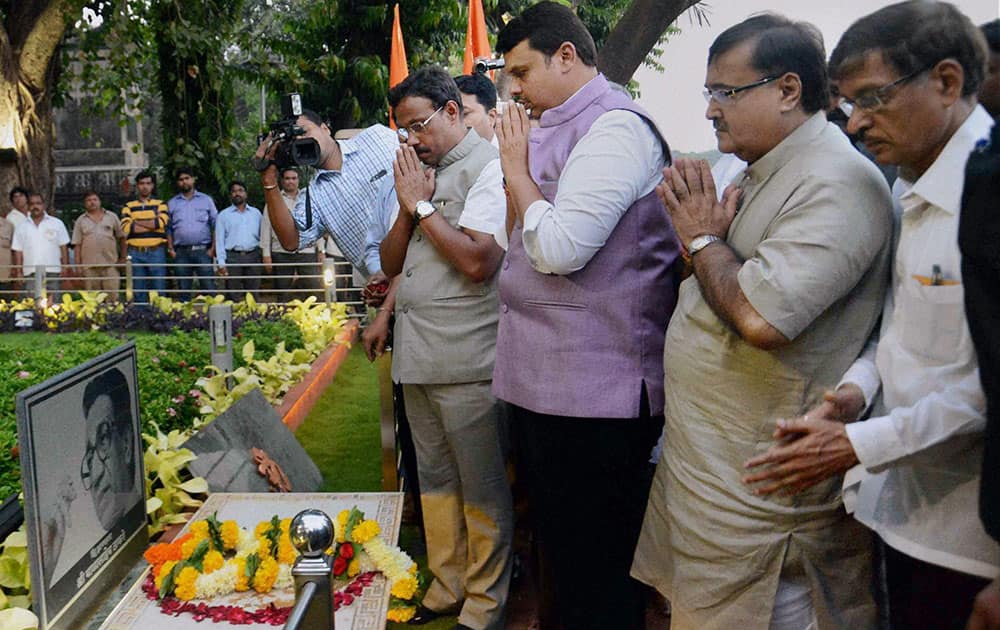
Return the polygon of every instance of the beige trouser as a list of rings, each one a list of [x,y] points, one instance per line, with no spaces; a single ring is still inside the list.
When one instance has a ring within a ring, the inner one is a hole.
[[[423,602],[426,607],[442,613],[461,606],[458,622],[474,629],[502,629],[511,573],[511,552],[513,528],[512,503],[503,460],[498,429],[499,404],[491,393],[491,382],[439,385],[403,385],[406,412],[411,428],[416,451],[429,564],[434,577]]]
[[[83,267],[84,285],[85,290],[90,291],[102,291],[108,294],[107,300],[112,302],[117,301],[120,284],[120,279],[119,274],[116,268],[109,266],[101,267]]]

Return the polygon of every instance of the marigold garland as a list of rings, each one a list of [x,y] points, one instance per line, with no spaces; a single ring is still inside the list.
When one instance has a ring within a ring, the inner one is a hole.
[[[293,584],[291,570],[298,554],[289,537],[290,519],[280,519],[276,516],[255,526],[252,533],[231,520],[219,522],[214,514],[206,519],[191,523],[186,534],[172,542],[153,545],[143,555],[152,568],[143,588],[151,598],[160,599],[163,611],[191,613],[197,619],[228,620],[232,623],[248,623],[243,619],[257,619],[261,622],[279,625],[287,619],[288,609],[270,607],[250,613],[236,607],[187,603],[193,600],[209,600],[235,592],[255,591],[263,594],[275,589],[290,588]],[[326,551],[333,556],[332,569],[335,579],[353,579],[344,590],[335,592],[337,605],[350,605],[378,571],[389,581],[391,596],[388,620],[407,622],[416,612],[416,599],[421,587],[416,565],[406,553],[380,538],[381,529],[376,521],[367,519],[357,508],[340,512],[334,520],[335,545]]]

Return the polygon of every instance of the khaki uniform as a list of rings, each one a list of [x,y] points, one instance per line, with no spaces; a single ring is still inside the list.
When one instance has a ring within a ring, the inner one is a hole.
[[[98,222],[85,213],[77,219],[74,225],[71,242],[78,250],[76,265],[81,268],[85,278],[84,285],[87,291],[106,291],[113,302],[117,297],[120,285],[120,277],[118,269],[114,266],[119,259],[121,251],[119,241],[124,235],[119,219],[114,213],[104,210]]]

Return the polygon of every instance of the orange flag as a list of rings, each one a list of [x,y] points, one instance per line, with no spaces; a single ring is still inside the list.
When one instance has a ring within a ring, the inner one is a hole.
[[[394,9],[394,18],[392,30],[389,70],[389,87],[392,88],[408,76],[408,66],[400,23],[399,6],[397,2]],[[394,129],[396,128],[390,107],[389,116],[390,127]]]
[[[469,6],[467,31],[464,55],[463,73],[468,75],[472,72],[475,59],[483,57],[492,57],[485,20],[483,8],[481,0],[469,0]]]

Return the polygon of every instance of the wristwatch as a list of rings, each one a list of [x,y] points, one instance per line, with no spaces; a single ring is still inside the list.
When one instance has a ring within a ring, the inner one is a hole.
[[[415,208],[415,217],[418,223],[422,220],[432,215],[438,209],[430,201],[417,201]]]
[[[688,255],[692,257],[701,250],[714,242],[722,240],[719,236],[708,234],[704,234],[695,237],[690,243],[688,247]]]

